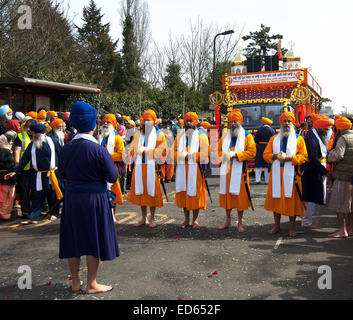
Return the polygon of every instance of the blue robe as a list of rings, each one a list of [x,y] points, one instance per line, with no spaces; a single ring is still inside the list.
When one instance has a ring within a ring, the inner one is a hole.
[[[84,139],[78,139],[64,146],[59,156],[59,165],[58,176],[66,181],[66,183],[60,229],[60,247],[59,258],[63,259],[88,255],[93,256],[102,261],[108,260],[112,260],[119,256],[119,252],[117,236],[111,210],[109,204],[107,193],[107,182],[114,183],[118,177],[118,172],[110,155],[106,149],[98,144]]]
[[[272,136],[276,134],[275,130],[269,126],[267,125],[262,127],[261,127],[256,134],[254,139],[256,144],[257,144],[257,151],[255,161],[255,167],[258,168],[266,168],[268,167],[268,163],[263,159],[263,154],[268,142]],[[259,142],[265,142],[263,143],[259,144],[261,143]]]
[[[50,170],[51,151],[48,143],[44,143],[40,149],[36,149],[35,153],[37,162],[37,167],[39,171],[46,171]],[[16,170],[15,169],[16,174],[20,174],[24,168],[31,160],[31,153],[33,142],[31,142],[26,149],[22,157]],[[47,173],[41,173],[42,186],[43,190],[48,190],[53,189],[49,183],[49,178],[47,177]],[[55,150],[55,161],[56,167],[58,164],[58,155],[62,149],[59,142],[56,138],[52,138],[54,144]],[[33,191],[36,191],[36,183],[37,171],[31,170],[30,186]]]
[[[309,162],[304,163],[301,168],[303,172],[302,179],[303,200],[306,202],[313,202],[317,204],[324,205],[324,193],[322,177],[328,173],[328,171],[322,164],[319,159],[323,157],[322,156],[319,142],[316,137],[312,130],[309,130],[305,138],[309,160]]]

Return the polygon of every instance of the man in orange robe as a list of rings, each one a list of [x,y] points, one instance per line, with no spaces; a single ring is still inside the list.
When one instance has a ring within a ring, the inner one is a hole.
[[[196,113],[192,112],[187,112],[184,117],[185,130],[180,130],[173,144],[174,160],[177,165],[175,178],[176,188],[175,202],[179,208],[184,209],[184,221],[179,228],[185,228],[190,225],[190,211],[193,211],[192,227],[195,229],[200,228],[197,220],[200,210],[206,210],[207,202],[206,185],[201,173],[202,165],[207,163],[209,155],[209,145],[208,138],[197,126],[199,119]]]
[[[154,219],[156,208],[163,207],[163,197],[160,182],[156,170],[156,160],[166,156],[167,145],[165,135],[159,128],[155,126],[157,121],[157,116],[153,110],[147,110],[142,114],[141,131],[136,133],[129,148],[129,153],[131,157],[135,157],[135,164],[132,176],[130,192],[128,196],[127,201],[141,207],[142,217],[140,221],[133,226],[138,227],[147,224],[147,207],[150,207],[151,216],[149,226],[154,229],[157,226]]]
[[[238,211],[238,232],[245,232],[242,221],[244,210],[247,210],[251,204],[246,189],[243,171],[246,170],[246,161],[255,158],[256,154],[256,145],[253,136],[241,126],[243,121],[243,117],[239,109],[235,109],[230,114],[228,119],[229,123],[229,129],[223,135],[218,144],[218,156],[220,163],[222,161],[220,181],[220,191],[219,202],[220,206],[226,210],[226,223],[218,229],[222,230],[231,227],[231,211],[236,208]],[[249,190],[250,191],[248,172],[246,172]]]
[[[102,130],[102,134],[99,138],[99,143],[107,149],[111,156],[119,173],[117,162],[124,162],[123,156],[125,151],[125,147],[124,142],[121,136],[117,133],[115,129],[117,124],[116,118],[114,114],[107,114],[102,119],[103,125]],[[114,203],[115,205],[113,215],[114,222],[117,226],[118,223],[115,217],[115,213],[117,205],[123,203],[123,198],[119,181],[119,177],[115,184],[109,185],[110,189],[115,195]]]
[[[295,116],[289,112],[284,112],[280,117],[280,124],[281,126],[280,133],[271,138],[264,152],[263,157],[267,163],[272,164],[269,182],[265,204],[265,209],[274,212],[275,227],[268,232],[272,235],[280,232],[280,225],[281,215],[285,215],[289,217],[290,223],[290,230],[289,234],[292,238],[296,235],[295,230],[295,222],[296,216],[304,216],[303,204],[298,193],[297,186],[302,193],[301,180],[295,167],[299,166],[308,161],[308,156],[304,138],[295,133],[294,125],[295,121]]]

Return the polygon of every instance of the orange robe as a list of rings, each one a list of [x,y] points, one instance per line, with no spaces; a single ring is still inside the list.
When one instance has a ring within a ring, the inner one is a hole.
[[[231,176],[232,164],[230,164],[226,179],[227,183],[227,194],[219,194],[219,206],[227,210],[230,210],[235,208],[239,211],[243,211],[248,209],[251,205],[246,191],[243,173],[242,175],[241,180],[240,195],[234,195],[229,193],[229,188]],[[237,154],[240,162],[246,161],[255,158],[256,154],[256,145],[253,136],[249,133],[245,138],[245,144],[244,151]],[[218,143],[218,152],[217,157],[219,162],[222,162],[223,154],[222,148],[224,135]],[[249,180],[249,176],[247,172],[247,177],[249,189],[250,190]],[[235,146],[229,150],[234,152]]]
[[[157,173],[155,173],[155,196],[153,197],[148,194],[147,183],[147,164],[143,162],[142,167],[142,171],[143,189],[144,191],[142,195],[135,195],[135,173],[136,165],[135,165],[132,176],[130,191],[127,200],[128,201],[138,206],[149,207],[163,207],[163,198],[161,186]],[[157,164],[159,162],[156,160],[166,156],[167,145],[166,140],[164,133],[160,131],[157,136],[156,145],[155,149],[149,149],[146,154],[150,159],[154,158]],[[130,150],[129,152],[131,157],[137,156],[138,144],[140,137],[140,132],[137,132],[134,137],[130,146]]]
[[[197,170],[197,179],[196,196],[192,197],[187,194],[187,191],[178,192],[175,196],[175,202],[178,208],[186,209],[188,211],[202,210],[206,210],[207,206],[207,193],[205,181],[202,178],[200,170]],[[199,140],[200,152],[195,153],[194,161],[199,163],[201,162],[206,164],[209,158],[210,148],[208,138],[205,134],[199,135]],[[179,157],[178,146],[181,134],[179,134],[174,141],[172,151],[173,149],[173,153],[174,161],[178,166]],[[188,178],[188,162],[185,163],[186,173],[186,182]],[[188,153],[190,149],[189,145],[186,149]]]
[[[300,199],[294,183],[293,181],[293,192],[291,198],[286,198],[284,194],[284,188],[283,175],[284,167],[280,167],[281,185],[281,198],[272,198],[272,167],[271,170],[266,198],[264,206],[266,210],[274,212],[280,214],[288,216],[303,216],[304,214],[303,205]],[[309,161],[305,142],[303,137],[299,136],[297,139],[297,151],[295,156],[293,156],[292,165],[297,165],[299,166],[308,161]],[[277,135],[271,138],[264,152],[263,157],[265,161],[271,164],[273,163],[272,157],[273,153],[273,141]],[[302,187],[300,175],[296,175],[296,176],[300,191],[302,192]]]
[[[121,136],[116,134],[114,144],[114,153],[110,154],[114,163],[123,161],[123,155],[125,151],[125,147],[124,142]],[[111,190],[116,196],[115,200],[114,198],[114,203],[117,204],[123,204],[123,198],[120,185],[119,178],[121,177],[118,177],[117,181],[112,185]],[[104,148],[107,148],[107,144],[105,144]],[[118,169],[116,163],[115,165],[118,171]]]

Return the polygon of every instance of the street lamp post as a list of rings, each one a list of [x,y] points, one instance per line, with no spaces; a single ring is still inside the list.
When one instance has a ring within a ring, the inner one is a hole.
[[[213,93],[215,90],[215,78],[216,60],[216,38],[221,35],[226,35],[233,34],[234,32],[234,30],[229,30],[218,34],[214,37],[213,48]]]

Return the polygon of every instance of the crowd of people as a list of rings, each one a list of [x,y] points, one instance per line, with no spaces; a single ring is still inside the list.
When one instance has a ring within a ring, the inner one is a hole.
[[[200,210],[207,210],[207,194],[211,196],[206,177],[207,168],[211,166],[219,167],[219,206],[225,210],[226,220],[219,230],[228,229],[231,225],[232,210],[236,208],[238,215],[237,232],[245,232],[243,213],[253,206],[251,196],[247,161],[255,159],[255,179],[258,184],[261,179],[261,173],[265,170],[265,181],[268,185],[264,208],[274,214],[274,227],[267,232],[272,235],[279,232],[281,217],[288,216],[290,223],[289,235],[294,238],[296,217],[301,217],[302,227],[309,229],[317,229],[312,220],[317,205],[327,205],[327,190],[332,188],[329,209],[337,213],[340,229],[329,236],[340,238],[353,237],[353,141],[352,120],[338,115],[332,119],[312,113],[301,126],[297,128],[295,116],[290,112],[284,111],[280,118],[280,130],[274,130],[270,119],[262,118],[263,126],[257,130],[255,137],[242,126],[243,116],[238,108],[228,114],[227,123],[222,123],[228,130],[220,130],[211,119],[200,119],[194,111],[172,119],[159,119],[153,110],[146,110],[140,115],[129,116],[117,114],[99,115],[95,108],[84,102],[79,101],[74,104],[69,112],[53,112],[44,108],[26,114],[15,112],[8,105],[0,106],[0,220],[10,220],[13,209],[19,210],[23,225],[37,224],[47,204],[50,220],[58,220],[62,201],[60,240],[60,258],[67,258],[73,275],[73,291],[79,290],[80,284],[78,276],[79,257],[86,254],[89,267],[87,293],[107,292],[112,288],[96,284],[97,260],[111,260],[120,255],[114,225],[118,224],[115,214],[127,195],[126,200],[141,208],[141,219],[134,226],[148,225],[152,228],[156,228],[155,211],[164,205],[162,189],[167,197],[164,184],[175,180],[175,205],[184,212],[184,220],[179,228],[200,228],[198,218]],[[148,220],[148,207],[151,215]],[[348,227],[345,221],[348,214]]]
[[[351,120],[338,116],[334,120],[314,113],[309,115],[299,127],[295,126],[295,118],[290,115],[290,129],[281,125],[279,135],[271,126],[273,121],[262,117],[263,126],[257,130],[254,136],[242,128],[243,117],[239,110],[230,113],[228,121],[229,127],[228,134],[224,134],[211,118],[201,119],[194,113],[187,113],[184,117],[180,115],[174,119],[158,118],[153,110],[148,110],[141,115],[127,115],[114,114],[98,115],[94,137],[110,154],[120,177],[113,183],[108,183],[108,194],[115,224],[117,224],[114,213],[127,195],[127,200],[141,207],[142,217],[137,226],[147,224],[147,206],[151,213],[150,226],[155,228],[154,215],[156,208],[163,207],[163,197],[160,191],[160,183],[176,182],[175,204],[184,210],[185,218],[181,227],[185,229],[190,223],[189,211],[193,211],[192,227],[198,228],[197,216],[200,210],[206,210],[207,200],[205,174],[211,165],[221,168],[219,205],[226,210],[226,222],[220,229],[228,228],[231,224],[231,210],[238,209],[238,231],[244,232],[242,220],[243,212],[251,206],[250,185],[245,162],[255,158],[255,181],[260,184],[262,171],[265,175],[265,183],[269,184],[265,208],[274,212],[275,226],[271,233],[279,232],[280,214],[289,216],[291,223],[290,235],[295,235],[294,226],[295,216],[302,216],[302,226],[311,229],[319,228],[311,223],[316,204],[325,205],[327,188],[333,189],[330,208],[336,210],[341,230],[333,235],[338,237],[352,235],[352,187],[350,179],[353,173],[351,142]],[[13,112],[8,104],[0,107],[0,170],[1,196],[0,219],[8,220],[15,209],[24,219],[23,224],[37,224],[43,210],[49,210],[51,220],[57,220],[60,206],[55,205],[61,197],[66,184],[55,176],[56,169],[60,171],[59,156],[62,148],[73,140],[78,130],[71,124],[70,112],[54,112],[44,108],[24,114],[20,112]],[[290,133],[295,132],[297,140],[291,139],[292,155],[284,142],[274,144],[275,137],[283,138],[285,129]],[[282,193],[295,196],[290,204],[276,200],[282,198]],[[153,130],[153,138],[141,145],[147,130],[148,138]],[[179,178],[192,173],[193,184],[188,178],[181,182]],[[274,175],[277,184],[285,186],[272,188]],[[347,229],[344,217],[345,212],[349,214]],[[179,141],[181,131],[185,135],[183,144]],[[193,148],[195,159],[187,159]],[[14,172],[11,178],[3,179],[9,172]],[[151,188],[153,196],[142,192]],[[144,149],[153,151],[147,158]],[[346,120],[343,131],[339,125]],[[294,180],[293,184],[286,181],[287,177]],[[287,159],[280,158],[283,153]]]

